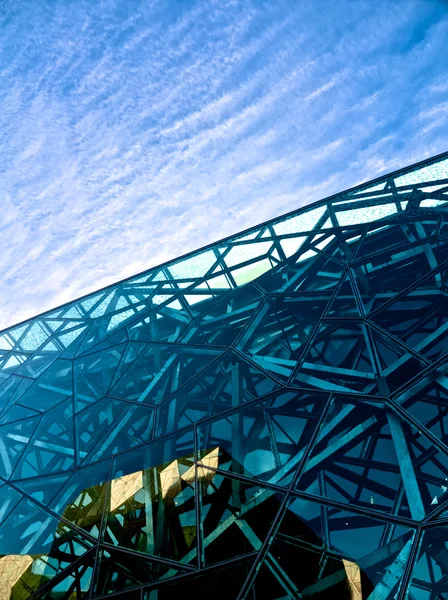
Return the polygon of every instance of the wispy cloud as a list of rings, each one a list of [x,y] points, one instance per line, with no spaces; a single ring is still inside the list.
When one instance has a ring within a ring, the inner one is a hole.
[[[187,1],[178,3],[70,0],[60,3],[45,1],[31,3],[4,3],[0,9],[0,293],[0,328],[249,226],[446,148],[448,139],[446,68],[444,63],[448,18],[442,4],[419,2],[378,2],[374,12],[367,3],[283,3]]]

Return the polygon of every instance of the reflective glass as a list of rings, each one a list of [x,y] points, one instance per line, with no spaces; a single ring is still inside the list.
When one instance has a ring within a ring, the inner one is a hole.
[[[6,600],[97,598],[114,597],[129,600],[158,600],[175,597],[282,600],[301,597],[327,600],[435,600],[448,599],[445,525],[448,517],[448,216],[448,161],[446,153],[302,208],[106,288],[0,332],[0,596]]]
[[[414,530],[404,526],[386,522],[352,512],[314,503],[304,499],[295,498],[290,501],[270,546],[270,550],[265,559],[265,564],[276,572],[277,579],[284,589],[283,598],[289,592],[291,597],[308,597],[317,599],[336,598],[343,600],[355,598],[396,598],[402,582],[415,534]]]

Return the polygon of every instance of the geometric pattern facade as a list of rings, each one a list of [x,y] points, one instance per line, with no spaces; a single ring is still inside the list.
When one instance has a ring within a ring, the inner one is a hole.
[[[177,597],[264,600],[296,599],[447,600],[448,594],[448,162],[447,153],[321,201],[123,281],[0,332],[0,600],[98,599],[163,600]]]

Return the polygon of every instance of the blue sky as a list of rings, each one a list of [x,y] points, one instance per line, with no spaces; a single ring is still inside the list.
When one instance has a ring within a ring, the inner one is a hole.
[[[250,226],[382,174],[448,149],[448,2],[395,1],[228,1],[38,0],[2,0],[0,12],[0,327],[6,326]]]

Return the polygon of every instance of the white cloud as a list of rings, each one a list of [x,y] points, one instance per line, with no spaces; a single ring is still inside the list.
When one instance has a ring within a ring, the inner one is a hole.
[[[408,3],[405,9],[381,1],[374,13],[361,4],[329,5],[324,12],[314,5],[291,2],[267,4],[207,2],[177,3],[175,11],[154,1],[135,11],[125,0],[54,3],[46,1],[23,4],[7,22],[0,23],[0,205],[1,327],[10,324],[294,208],[445,149],[448,136],[448,123],[443,117],[448,99],[440,62],[446,38],[447,18],[428,5]],[[424,17],[433,24],[413,38]]]

